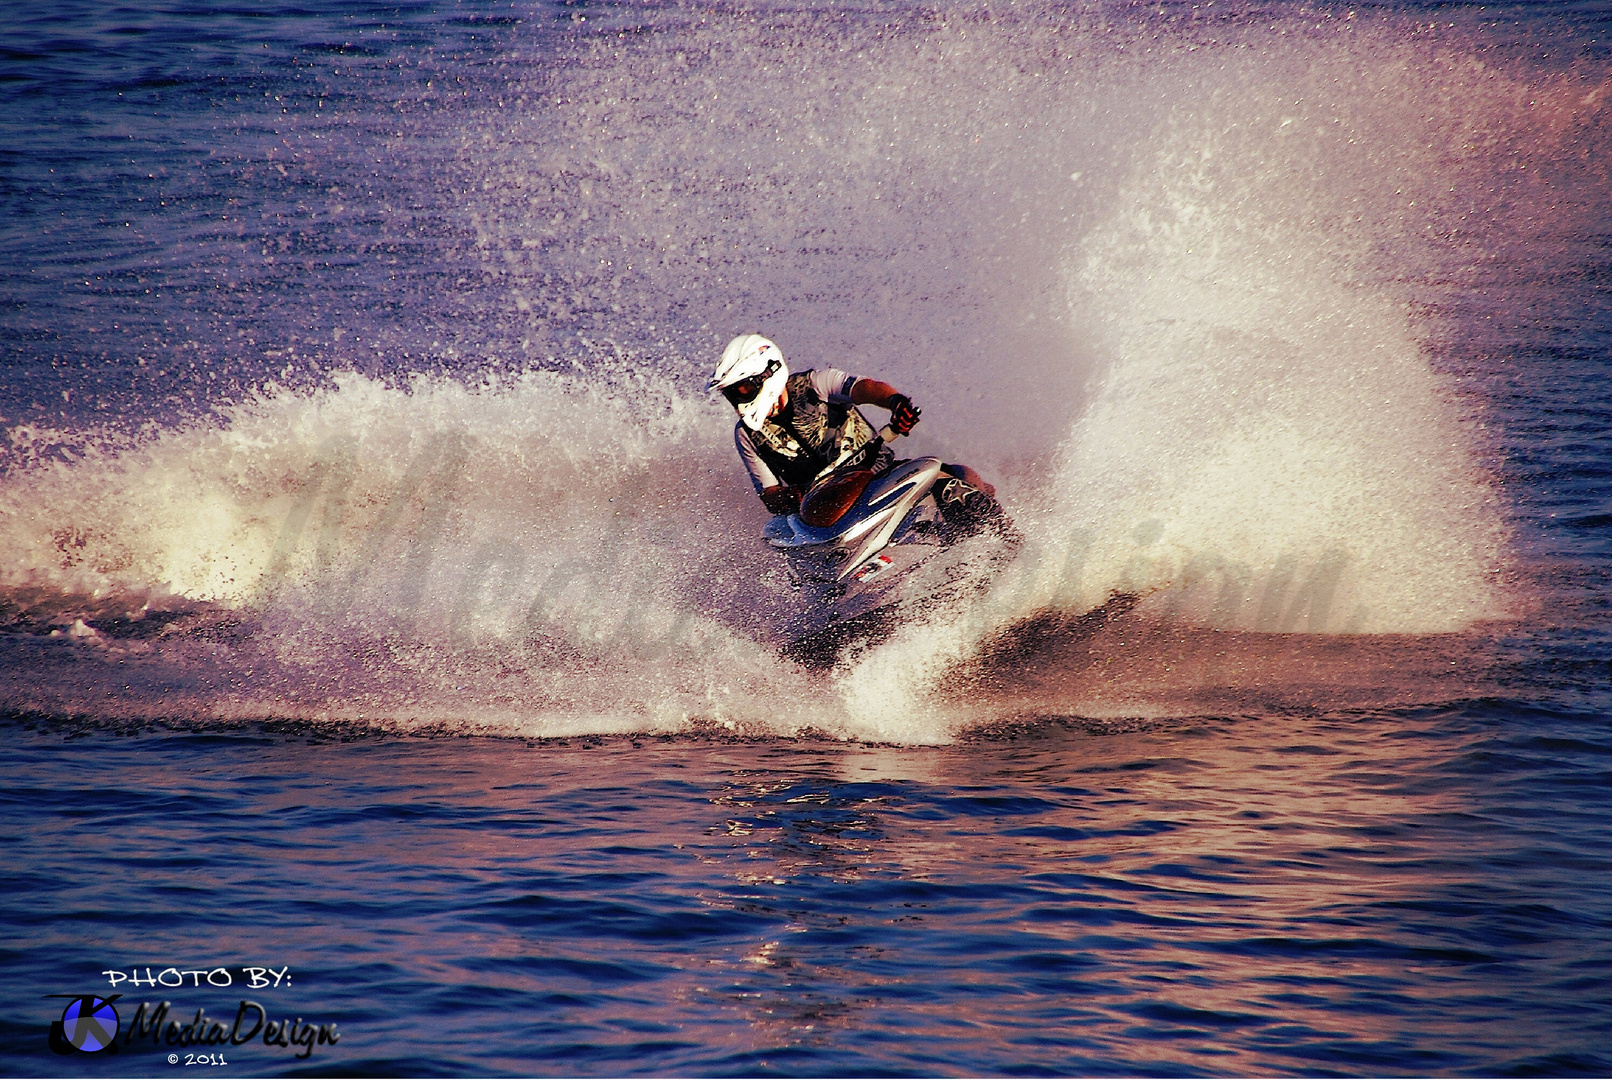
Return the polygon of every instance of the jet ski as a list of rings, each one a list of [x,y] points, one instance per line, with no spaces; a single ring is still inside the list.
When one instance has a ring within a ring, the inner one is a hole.
[[[866,468],[829,468],[804,496],[798,513],[771,518],[762,535],[767,544],[785,558],[798,604],[784,626],[784,656],[811,668],[830,667],[852,643],[873,644],[889,636],[905,618],[937,610],[982,590],[1018,547],[1021,538],[994,497],[966,482],[938,458],[929,456],[896,462],[882,471]],[[880,434],[887,443],[897,437],[888,425]]]

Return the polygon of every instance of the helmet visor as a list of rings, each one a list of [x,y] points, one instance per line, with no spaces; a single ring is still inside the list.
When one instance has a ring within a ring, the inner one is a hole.
[[[729,402],[737,408],[756,399],[767,379],[779,369],[779,362],[775,358],[769,364],[766,370],[722,388],[722,392]]]

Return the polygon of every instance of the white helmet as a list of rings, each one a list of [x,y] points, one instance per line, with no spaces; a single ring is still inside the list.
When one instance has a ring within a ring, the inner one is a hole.
[[[740,334],[728,344],[708,384],[708,389],[721,389],[725,397],[735,406],[743,423],[752,430],[759,430],[782,395],[789,373],[782,353],[776,344],[760,334]]]

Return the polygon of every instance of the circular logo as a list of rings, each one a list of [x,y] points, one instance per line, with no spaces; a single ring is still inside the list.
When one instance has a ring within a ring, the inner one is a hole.
[[[87,995],[69,1002],[62,1015],[63,1035],[72,1046],[84,1052],[100,1051],[113,1042],[118,1032],[120,1022],[117,1012],[110,1002],[97,996]]]

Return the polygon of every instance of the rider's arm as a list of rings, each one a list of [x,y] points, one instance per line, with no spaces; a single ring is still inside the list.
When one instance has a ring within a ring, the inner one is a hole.
[[[747,430],[741,423],[735,427],[735,441],[740,457],[761,500],[768,511],[776,515],[793,513],[798,510],[801,494],[783,483],[762,460]]]
[[[858,377],[850,388],[849,397],[851,402],[858,405],[866,404],[890,409],[890,399],[900,394],[893,386],[880,380],[863,377]]]
[[[735,425],[735,444],[741,460],[757,493],[760,494],[768,489],[782,484],[782,480],[776,476],[762,459],[743,423]]]
[[[884,381],[867,378],[857,378],[851,386],[848,397],[853,404],[869,404],[891,410],[891,425],[897,435],[906,435],[918,421],[921,414],[908,397]]]

